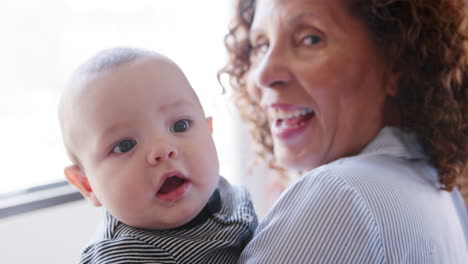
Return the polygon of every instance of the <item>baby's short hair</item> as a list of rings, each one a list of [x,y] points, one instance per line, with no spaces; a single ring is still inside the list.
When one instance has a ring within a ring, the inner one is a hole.
[[[119,66],[139,59],[152,58],[165,58],[164,56],[152,51],[139,48],[129,47],[115,47],[100,51],[82,64],[76,69],[75,74],[81,75],[82,74],[97,74],[106,71],[111,70]]]

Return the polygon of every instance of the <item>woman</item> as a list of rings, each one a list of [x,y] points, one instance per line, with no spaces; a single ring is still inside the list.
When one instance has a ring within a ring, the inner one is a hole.
[[[268,162],[290,170],[309,171],[283,194],[264,219],[241,257],[242,263],[468,263],[468,219],[466,209],[456,185],[465,177],[468,158],[468,125],[467,121],[468,93],[467,21],[465,2],[461,0],[240,0],[234,22],[226,39],[230,60],[222,72],[228,73],[241,114],[254,125],[253,138],[264,148],[260,155]]]

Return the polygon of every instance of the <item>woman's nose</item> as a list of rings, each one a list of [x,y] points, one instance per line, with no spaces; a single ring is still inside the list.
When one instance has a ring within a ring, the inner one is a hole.
[[[153,165],[157,165],[165,161],[173,159],[176,159],[178,154],[176,148],[172,145],[166,142],[156,142],[153,148],[148,155],[148,162]]]
[[[290,82],[292,78],[292,74],[289,67],[289,58],[287,58],[287,51],[280,47],[271,46],[259,60],[257,63],[252,65],[253,69],[253,77],[255,81],[256,86],[261,89],[268,88],[280,88],[284,86]]]

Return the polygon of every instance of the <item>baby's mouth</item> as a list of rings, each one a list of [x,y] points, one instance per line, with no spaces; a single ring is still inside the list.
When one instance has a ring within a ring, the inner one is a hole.
[[[181,173],[176,171],[166,173],[162,177],[162,183],[157,192],[155,196],[161,200],[161,201],[170,203],[178,200],[182,198],[187,191],[191,185],[191,181]]]
[[[278,129],[284,129],[297,128],[302,126],[315,115],[314,111],[309,108],[301,108],[303,109],[287,110],[287,111],[280,109],[273,109],[269,111],[269,115],[273,122],[273,125]]]
[[[165,180],[163,184],[157,193],[158,194],[165,194],[169,193],[173,191],[184,184],[184,183],[188,181],[184,179],[177,176],[171,176]]]

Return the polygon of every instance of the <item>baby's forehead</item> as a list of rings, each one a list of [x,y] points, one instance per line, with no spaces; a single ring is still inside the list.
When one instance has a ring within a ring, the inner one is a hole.
[[[142,58],[117,65],[113,67],[98,71],[78,71],[72,79],[64,96],[70,105],[79,105],[84,102],[92,107],[95,104],[100,102],[98,98],[115,97],[120,93],[129,94],[128,99],[144,101],[151,99],[153,104],[157,104],[157,100],[153,100],[151,96],[156,93],[158,98],[163,98],[163,103],[170,103],[169,101],[187,101],[192,101],[197,106],[202,107],[197,94],[191,86],[181,69],[173,62],[163,57],[159,58]]]
[[[120,79],[125,79],[135,73],[144,77],[151,77],[152,73],[151,70],[169,72],[172,74],[162,74],[157,78],[153,78],[152,81],[156,83],[171,79],[176,79],[186,81],[185,77],[180,69],[173,63],[169,60],[163,57],[159,58],[147,57],[143,57],[122,63],[105,66],[105,68],[101,66],[89,66],[79,69],[73,73],[65,90],[64,91],[64,95],[69,96],[78,96],[92,92],[104,81]]]
[[[151,67],[165,69],[171,69],[174,73],[181,72],[177,65],[169,58],[161,54],[147,50],[135,48],[118,47],[101,51],[84,62],[73,72],[69,82],[68,88],[72,87],[77,91],[77,89],[84,89],[92,82],[102,77],[124,72],[128,72],[136,67],[145,68]]]

